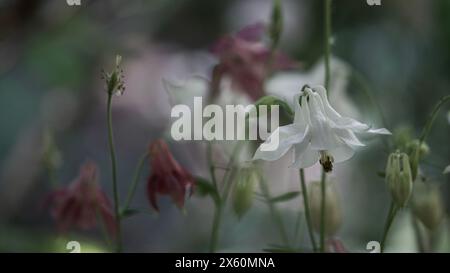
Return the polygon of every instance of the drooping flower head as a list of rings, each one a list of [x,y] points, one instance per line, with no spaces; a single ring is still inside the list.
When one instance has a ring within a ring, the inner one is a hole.
[[[293,162],[292,166],[298,168],[307,168],[319,161],[323,167],[325,171],[331,171],[335,162],[341,162],[350,159],[353,155],[356,148],[360,146],[366,146],[356,137],[355,133],[390,134],[389,130],[383,129],[371,129],[371,127],[365,124],[348,117],[341,116],[330,104],[328,100],[325,88],[319,86],[312,88],[305,86],[302,92],[294,97],[295,114],[293,123],[288,125],[277,128],[265,142],[269,144],[275,133],[279,138],[279,143],[278,148],[272,151],[264,151],[259,147],[254,156],[254,160],[259,159],[273,161],[278,159],[290,151],[293,157]]]
[[[53,191],[50,195],[46,202],[51,208],[50,212],[57,224],[58,229],[63,233],[72,227],[80,228],[84,230],[92,228],[96,225],[98,219],[100,219],[110,235],[114,236],[116,233],[116,228],[114,216],[110,203],[107,197],[98,185],[98,169],[95,163],[88,161],[81,166],[79,174],[67,187]]]
[[[214,71],[216,78],[225,75],[231,77],[234,86],[239,90],[249,95],[253,100],[257,100],[264,95],[263,85],[264,81],[271,71],[285,69],[289,69],[295,67],[295,63],[284,55],[277,51],[272,55],[271,51],[262,41],[263,37],[266,32],[266,26],[261,23],[248,26],[238,32],[234,35],[228,35],[218,40],[213,46],[211,50],[214,55],[219,59],[219,63]]]
[[[172,199],[179,208],[183,208],[186,196],[191,194],[195,183],[194,179],[190,173],[182,167],[179,164],[173,157],[169,150],[168,145],[162,140],[155,140],[150,146],[151,167],[152,171],[148,179],[147,191],[151,206],[156,210],[159,210],[157,203],[157,194],[166,195],[170,195]]]

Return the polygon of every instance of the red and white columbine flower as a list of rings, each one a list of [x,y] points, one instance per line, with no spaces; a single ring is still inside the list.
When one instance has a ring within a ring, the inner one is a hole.
[[[277,51],[273,52],[262,42],[266,29],[265,24],[260,23],[248,26],[238,32],[234,35],[227,35],[216,42],[210,50],[219,59],[219,63],[215,69],[216,77],[229,76],[237,90],[245,93],[255,101],[264,95],[264,81],[272,71],[294,68],[297,65],[286,56]]]
[[[95,163],[88,161],[81,166],[79,174],[67,187],[53,191],[50,195],[47,204],[51,207],[50,211],[52,216],[55,220],[59,230],[64,232],[73,227],[79,228],[84,230],[92,228],[96,225],[97,219],[101,219],[109,234],[113,236],[116,234],[116,229],[115,218],[109,201],[107,197],[98,185],[98,169]]]
[[[288,152],[292,152],[292,166],[298,168],[306,168],[312,166],[319,161],[326,171],[331,171],[333,166],[333,162],[341,162],[350,159],[358,146],[366,146],[356,137],[355,133],[390,134],[389,130],[383,129],[373,129],[369,126],[354,119],[342,116],[329,104],[325,88],[321,86],[317,86],[313,88],[305,87],[303,91],[294,97],[295,113],[294,122],[286,126],[282,126],[276,129],[273,134],[279,135],[279,145],[277,149],[273,151],[263,151],[260,146],[254,156],[254,160],[260,159],[268,161],[273,161],[279,159]],[[272,137],[265,141],[270,142]]]
[[[164,195],[170,195],[175,204],[180,208],[183,208],[186,196],[191,194],[196,181],[189,172],[179,165],[179,163],[175,160],[170,152],[167,144],[162,140],[155,140],[150,146],[151,168],[151,173],[148,179],[147,190],[151,206],[156,210],[159,210],[157,203],[157,194]]]

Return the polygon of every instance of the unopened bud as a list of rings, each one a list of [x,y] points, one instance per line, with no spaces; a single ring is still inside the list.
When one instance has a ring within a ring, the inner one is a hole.
[[[387,165],[386,170],[386,182],[389,189],[391,193],[393,199],[397,206],[404,207],[408,201],[411,195],[413,187],[413,183],[412,176],[409,159],[408,155],[404,153],[396,152],[389,156]]]
[[[337,232],[341,225],[342,219],[341,209],[338,194],[334,187],[332,183],[328,181],[329,182],[325,182],[325,226],[325,235],[329,237],[334,235]],[[315,181],[310,183],[308,187],[309,205],[311,215],[311,219],[313,228],[316,232],[320,232],[321,225],[322,209],[321,211],[322,203],[322,195],[321,182]]]
[[[253,201],[253,197],[255,186],[259,179],[259,176],[256,169],[251,167],[246,167],[239,170],[235,183],[233,193],[233,209],[239,219],[251,208]]]
[[[444,214],[443,203],[439,190],[437,186],[423,183],[417,183],[413,196],[412,201],[412,209],[414,216],[418,218],[428,229],[433,230],[437,228],[441,222],[443,218]]]
[[[102,71],[102,79],[105,80],[107,93],[110,95],[115,95],[119,96],[122,95],[125,90],[125,87],[123,71],[120,66],[121,64],[122,58],[119,54],[116,57],[115,67],[112,72],[109,73]]]
[[[411,168],[413,179],[415,179],[417,175],[418,171],[419,162],[430,153],[430,150],[428,145],[424,142],[420,143],[420,141],[416,139],[408,143],[407,148],[407,150],[411,160],[410,159]]]
[[[408,144],[408,149],[409,155],[411,155],[416,152],[417,149],[419,149],[419,158],[422,159],[427,156],[430,152],[430,149],[427,143],[423,142],[420,144],[420,148],[419,145],[420,141],[417,139],[415,140],[414,140],[409,143]]]
[[[281,4],[281,0],[274,0],[274,3],[272,11],[271,20],[270,31],[270,35],[272,42],[272,47],[275,48],[277,47],[280,39],[283,27],[283,20]]]

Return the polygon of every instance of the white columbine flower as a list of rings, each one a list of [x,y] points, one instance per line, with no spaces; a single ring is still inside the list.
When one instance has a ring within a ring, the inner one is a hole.
[[[355,149],[359,146],[366,146],[356,137],[355,133],[391,134],[387,129],[372,129],[367,125],[351,118],[342,116],[329,104],[325,88],[318,86],[312,89],[306,85],[302,92],[294,97],[295,115],[293,124],[277,128],[273,133],[265,142],[270,142],[270,138],[275,134],[279,134],[279,144],[277,149],[273,151],[263,151],[260,146],[254,156],[254,160],[260,159],[268,161],[273,161],[278,159],[290,151],[293,156],[293,162],[292,167],[299,168],[307,168],[319,161],[326,171],[331,171],[333,162],[341,162],[350,159],[353,155]]]

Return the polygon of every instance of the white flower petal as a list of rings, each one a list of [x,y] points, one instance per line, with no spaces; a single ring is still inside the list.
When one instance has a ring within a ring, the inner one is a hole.
[[[366,132],[368,133],[377,134],[387,135],[391,135],[392,133],[388,130],[384,128],[379,128],[381,129],[370,129]]]
[[[309,97],[310,112],[311,124],[311,133],[312,135],[311,140],[311,144],[314,149],[319,150],[329,150],[333,149],[337,147],[342,143],[339,139],[334,132],[334,129],[330,125],[327,118],[321,109],[323,109],[321,100],[319,95],[312,93]]]
[[[351,130],[345,129],[335,129],[335,132],[338,137],[345,143],[348,145],[353,146],[364,146],[366,145],[362,143]]]
[[[270,142],[272,138],[275,134],[279,134],[279,144],[277,148],[273,151],[263,151],[260,146],[255,153],[253,160],[257,160],[260,159],[268,161],[273,161],[278,159],[287,153],[292,146],[292,145],[303,141],[308,131],[302,131],[297,127],[293,124],[277,128],[265,142],[266,144]]]
[[[306,74],[302,74],[294,72],[284,72],[277,74],[267,81],[265,85],[265,89],[268,95],[273,95],[284,99],[291,107],[293,110],[295,104],[292,99],[299,93],[302,86],[308,82],[309,76]]]
[[[309,113],[306,97],[300,95],[303,95],[300,93],[295,96],[294,101],[295,109],[294,107],[295,112],[294,119],[294,124],[298,127],[303,129],[304,131],[310,122]],[[306,108],[304,110],[300,105],[300,99],[303,106],[304,104]]]
[[[328,151],[333,157],[335,163],[339,163],[345,161],[349,159],[353,156],[355,152],[353,148],[347,145],[341,145],[341,146],[334,149]]]
[[[306,143],[305,148],[302,144],[299,144],[295,145],[295,160],[291,167],[299,169],[300,168],[307,168],[312,166],[318,162],[319,158],[319,153],[317,150],[313,149],[310,143]]]
[[[449,174],[450,172],[450,165],[446,167],[443,173],[444,174]]]

